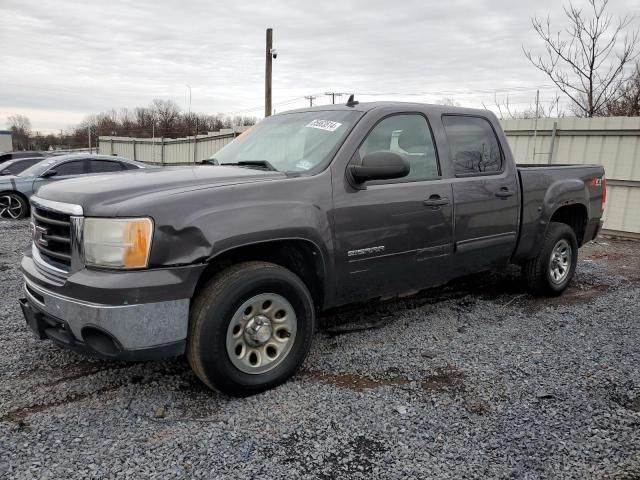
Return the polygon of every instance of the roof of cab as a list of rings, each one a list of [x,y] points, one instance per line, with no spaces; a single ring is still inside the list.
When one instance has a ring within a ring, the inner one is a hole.
[[[432,111],[437,114],[450,113],[454,114],[481,115],[495,115],[490,110],[451,106],[413,102],[383,101],[365,102],[350,105],[344,104],[330,104],[285,111],[277,114],[277,115],[301,112],[314,111],[321,111],[352,110],[364,113],[376,109],[393,107],[399,110],[406,109],[418,109]]]

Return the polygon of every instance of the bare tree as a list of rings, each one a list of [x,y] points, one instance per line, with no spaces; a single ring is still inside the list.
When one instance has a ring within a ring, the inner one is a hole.
[[[434,102],[438,105],[448,106],[457,107],[461,106],[461,104],[450,97],[444,97]]]
[[[31,121],[27,116],[18,114],[7,117],[7,126],[12,129],[16,129],[24,131],[26,133],[30,133],[31,129]]]
[[[29,138],[31,133],[31,121],[27,116],[18,114],[7,117],[7,125],[12,132],[13,144],[15,149],[20,150],[27,150],[30,146]]]
[[[638,42],[638,31],[625,32],[634,17],[626,16],[614,20],[606,11],[609,0],[588,0],[591,12],[589,16],[585,15],[582,10],[571,4],[563,9],[569,21],[569,26],[563,31],[552,32],[550,17],[544,22],[537,17],[532,19],[533,28],[543,42],[546,53],[543,57],[523,48],[524,54],[533,65],[547,75],[563,93],[570,98],[577,114],[589,117],[600,114],[610,102],[615,101],[619,91],[626,79],[625,66],[636,57],[636,49]]]
[[[497,94],[494,94],[494,104],[498,112],[498,116],[501,120],[508,119],[550,118],[554,117],[557,118],[564,116],[564,112],[561,107],[560,102],[560,97],[556,94],[552,100],[547,102],[539,102],[537,109],[535,103],[531,104],[526,108],[522,110],[517,110],[513,108],[508,95],[503,100],[499,100]],[[488,109],[486,105],[483,102],[483,108]]]
[[[154,99],[152,103],[151,109],[156,120],[157,120],[160,130],[161,135],[166,136],[175,128],[180,116],[180,109],[174,101],[170,100]]]
[[[153,136],[175,138],[186,134],[192,125],[191,133],[195,133],[195,125],[199,134],[237,126],[247,126],[256,124],[256,117],[242,116],[231,117],[223,114],[212,115],[192,112],[190,117],[185,113],[181,113],[179,107],[171,100],[156,99],[149,107],[123,108],[118,111],[114,109],[104,112],[88,115],[77,125],[58,135],[43,135],[38,132],[32,132],[30,119],[23,115],[10,116],[7,120],[7,126],[12,130],[14,147],[19,150],[29,149],[68,148],[86,147],[89,129],[93,137],[118,135],[123,136],[149,138]]]
[[[606,106],[605,114],[608,116],[640,116],[640,62],[636,64],[634,72],[627,82],[621,87],[618,98]]]

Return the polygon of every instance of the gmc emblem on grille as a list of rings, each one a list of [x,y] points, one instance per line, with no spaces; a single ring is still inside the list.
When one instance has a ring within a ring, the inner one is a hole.
[[[48,233],[48,229],[44,227],[39,226],[35,226],[34,231],[33,238],[35,243],[44,247],[48,246],[48,241],[43,237]]]

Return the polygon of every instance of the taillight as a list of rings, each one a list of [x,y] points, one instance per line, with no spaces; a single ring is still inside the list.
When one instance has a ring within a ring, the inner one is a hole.
[[[602,192],[601,211],[604,212],[605,205],[606,199],[606,190],[607,190],[605,177],[603,175],[601,183]]]

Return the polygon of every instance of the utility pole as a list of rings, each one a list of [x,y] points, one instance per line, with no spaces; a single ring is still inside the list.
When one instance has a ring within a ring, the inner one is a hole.
[[[87,128],[88,134],[88,138],[89,152],[91,155],[92,151],[91,136],[91,127],[89,127]]]
[[[304,98],[309,100],[310,106],[311,107],[313,107],[313,100],[317,98],[316,96],[310,95],[309,96],[305,96]]]
[[[335,104],[335,98],[343,95],[343,93],[337,92],[325,92],[325,95],[333,97],[332,98],[332,104]]]
[[[265,117],[271,116],[272,111],[272,80],[273,40],[273,31],[271,27],[266,30],[266,54],[265,77]]]
[[[191,131],[191,110],[192,90],[190,85],[186,85],[189,91],[189,95],[188,114],[188,136],[190,135]]]
[[[191,132],[191,87],[190,85],[186,85],[189,91],[189,98],[188,115],[187,119],[188,123],[188,128],[187,137],[190,136]],[[191,145],[189,142],[189,158],[191,155]]]
[[[536,151],[537,131],[537,127],[539,112],[539,90],[537,90],[536,95],[536,102],[535,117],[534,128],[533,149],[533,163],[536,163]]]
[[[153,156],[152,154],[153,161],[155,164],[156,156],[156,150],[155,145],[156,147],[155,136],[155,116],[152,116],[152,148]]]
[[[193,162],[195,164],[197,160],[197,146],[198,126],[198,119],[196,115],[195,124],[196,129],[195,127],[194,143]]]

